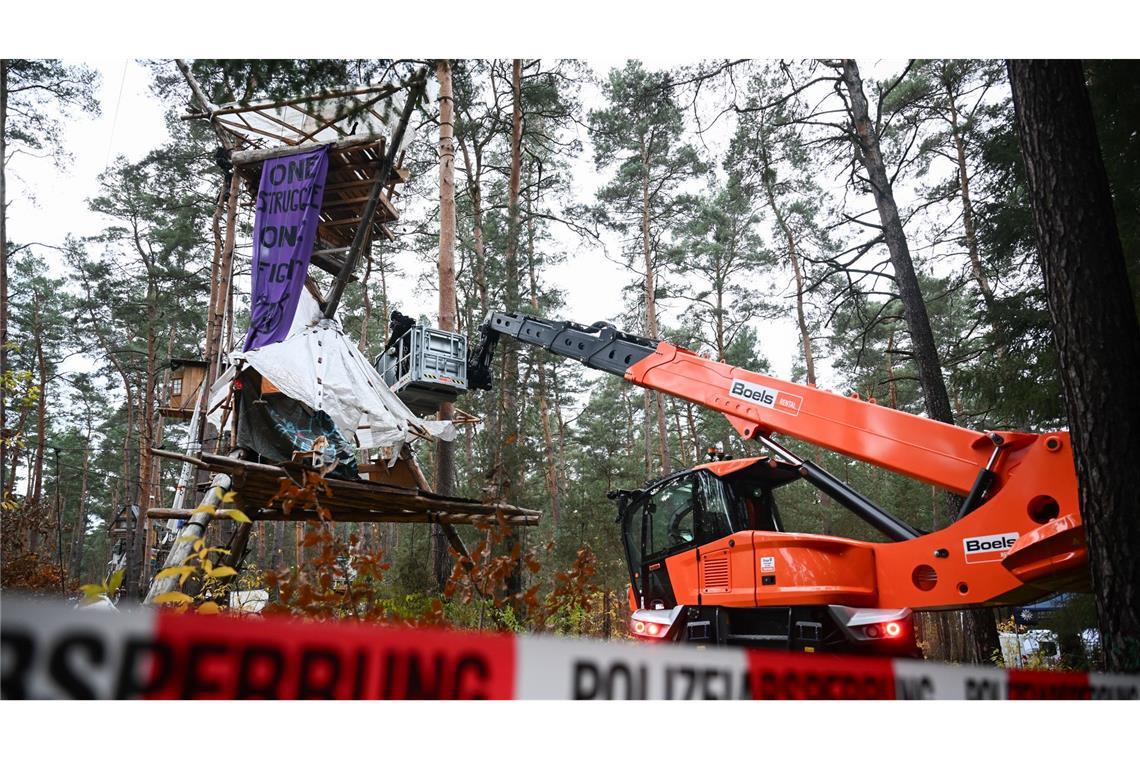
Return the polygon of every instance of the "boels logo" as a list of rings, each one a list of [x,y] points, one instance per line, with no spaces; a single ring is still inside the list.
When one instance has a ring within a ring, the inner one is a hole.
[[[968,537],[963,539],[964,556],[967,563],[979,563],[1000,561],[1015,544],[1019,536],[1017,532],[974,537]]]
[[[729,395],[793,415],[798,415],[802,401],[802,397],[796,395],[774,390],[760,385],[741,380],[733,380],[730,388]]]

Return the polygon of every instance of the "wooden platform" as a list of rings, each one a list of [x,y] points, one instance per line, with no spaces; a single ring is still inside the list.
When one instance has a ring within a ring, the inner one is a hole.
[[[445,525],[474,524],[499,516],[511,525],[530,526],[539,524],[540,512],[501,503],[488,503],[436,494],[420,489],[371,482],[325,479],[328,494],[321,489],[310,489],[331,520],[353,522],[437,523]],[[191,462],[210,472],[228,474],[232,480],[232,489],[237,495],[237,503],[253,520],[286,521],[320,520],[320,516],[312,505],[299,505],[287,510],[282,487],[303,487],[307,475],[316,475],[315,469],[296,463],[279,466],[250,462],[222,456],[205,454]],[[152,509],[147,512],[148,519],[187,519],[190,510]],[[190,458],[171,452],[161,452],[163,456],[184,460]]]
[[[395,240],[388,225],[399,218],[393,200],[400,195],[396,187],[407,179],[410,173],[401,167],[403,154],[395,155],[381,197],[370,219],[362,218],[388,149],[388,135],[392,135],[402,108],[397,105],[398,98],[407,94],[411,80],[344,90],[332,90],[288,99],[226,104],[217,108],[203,103],[183,120],[209,120],[230,152],[229,158],[250,197],[256,198],[263,161],[309,150],[322,145],[329,145],[329,165],[312,264],[331,274],[340,276],[360,224],[367,223],[368,241]]]
[[[385,137],[351,137],[329,144],[329,164],[317,233],[318,244],[314,251],[312,263],[325,271],[335,275],[340,273],[359,225],[387,147]],[[267,159],[313,149],[314,143],[265,150],[236,151],[232,158],[235,170],[242,178],[248,193],[255,198],[259,186],[263,163]],[[398,220],[399,214],[391,199],[399,195],[397,187],[408,178],[408,170],[396,165],[371,219],[368,239],[392,241],[396,238],[387,225]]]

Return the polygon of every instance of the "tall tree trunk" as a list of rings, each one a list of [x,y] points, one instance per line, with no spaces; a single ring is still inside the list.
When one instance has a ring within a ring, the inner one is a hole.
[[[1140,503],[1140,439],[1134,430],[1140,414],[1140,336],[1110,190],[1080,61],[1010,61],[1008,66],[1048,302],[1057,343],[1101,633],[1109,670],[1140,672]]]
[[[627,432],[625,438],[627,442],[628,453],[632,455],[633,444],[637,439],[635,432],[634,409],[634,405],[630,398],[624,386],[620,390],[621,397],[626,413]],[[646,455],[646,478],[650,478],[650,464],[648,446],[648,439],[644,439]],[[642,393],[642,397],[645,402],[645,416],[648,417],[648,411],[649,407],[646,394]],[[608,483],[607,487],[612,489],[612,485]]]
[[[520,198],[523,122],[523,109],[521,85],[522,59],[513,59],[512,64],[512,113],[511,152],[508,205],[508,231],[505,260],[506,271],[505,292],[506,309],[510,312],[518,311],[520,304],[520,279],[518,255],[520,232]],[[521,421],[518,413],[519,357],[515,341],[506,341],[509,348],[503,355],[503,405],[501,409],[503,434],[500,444],[502,448],[502,492],[504,500],[511,500],[521,489],[522,476],[519,460]],[[506,582],[507,594],[518,594],[522,588],[522,561],[515,565]],[[513,551],[518,544],[518,531],[512,530],[507,551]]]
[[[680,404],[683,403],[671,397],[669,404],[673,416],[673,420],[676,428],[677,442],[679,451],[678,456],[678,465],[684,467],[687,456],[688,446],[685,436],[685,430],[682,421],[680,410]],[[696,464],[695,460],[692,464]]]
[[[893,355],[895,331],[893,328],[888,336],[888,342],[885,355],[888,389],[888,404],[891,409],[898,409],[897,385],[893,367]]]
[[[88,507],[87,505],[91,431],[91,420],[89,417],[87,432],[84,443],[79,498],[76,510],[76,522],[73,534],[69,563],[71,578],[75,581],[82,581],[82,567],[85,544],[85,534],[88,516]]]
[[[0,58],[0,378],[5,377],[8,370],[8,283],[7,264],[8,258],[6,176],[7,150],[6,130],[8,91],[8,61]],[[0,503],[7,499],[10,490],[14,490],[14,482],[7,478],[8,441],[7,436],[7,393],[0,393]]]
[[[888,249],[898,291],[911,339],[912,353],[917,364],[927,413],[930,418],[952,424],[954,419],[929,319],[880,147],[877,127],[871,118],[858,67],[853,59],[845,59],[842,63],[842,78],[849,96],[857,159],[865,170],[878,212],[883,237]],[[992,617],[984,610],[975,610],[968,613],[978,618],[975,628],[978,634],[972,643],[971,661],[985,662],[999,645]],[[941,524],[949,524],[956,516],[960,498],[947,492],[944,502],[944,512]],[[990,622],[987,626],[981,616]]]
[[[646,390],[642,391],[643,409],[643,429],[642,434],[644,446],[644,455],[645,475],[646,481],[652,477],[654,470],[653,466],[652,443],[653,439],[652,432],[652,422],[653,418],[651,397],[653,392]]]
[[[216,343],[215,339],[222,329],[222,325],[217,323],[215,317],[218,311],[216,304],[221,295],[220,279],[222,255],[224,245],[221,221],[227,206],[226,196],[228,184],[223,181],[218,190],[214,211],[211,218],[211,229],[213,241],[213,250],[209,278],[210,287],[206,314],[205,339],[203,350],[205,360],[209,363],[213,358],[211,352]],[[194,431],[190,431],[190,435],[194,436]]]
[[[808,385],[816,386],[816,377],[811,338],[806,322],[804,303],[804,281],[795,236],[776,200],[773,184],[773,175],[767,150],[762,147],[761,152],[763,182],[768,200],[787,245],[787,256],[793,272],[796,288],[796,305],[797,323],[801,338],[801,343],[806,369],[806,381]]]
[[[43,486],[43,466],[46,441],[47,371],[44,347],[43,325],[38,295],[33,300],[35,312],[33,316],[33,325],[38,381],[38,394],[36,410],[36,432],[37,438],[31,480],[32,486],[25,508],[34,510],[33,515],[38,519],[42,510],[41,505]],[[38,531],[34,530],[32,535],[33,545],[38,541]]]
[[[646,325],[649,337],[655,341],[659,340],[655,298],[655,274],[651,240],[650,203],[649,185],[650,181],[650,158],[648,150],[643,141],[642,159],[642,232],[645,273]],[[658,451],[660,462],[659,472],[665,475],[671,468],[671,460],[669,452],[664,405],[661,393],[646,391],[647,395],[652,395],[656,409],[658,440]],[[650,442],[647,436],[647,447]]]
[[[360,334],[358,340],[358,351],[367,352],[369,342],[369,331],[373,306],[369,291],[369,282],[372,270],[372,256],[370,252],[365,258],[365,267],[361,282],[361,291],[363,302],[363,312],[361,321]]]
[[[858,68],[854,60],[843,61],[843,79],[849,94],[858,158],[864,168],[877,207],[884,240],[887,246],[911,339],[913,353],[918,367],[927,413],[933,419],[953,424],[953,416],[929,319],[884,161],[881,152],[876,128],[871,119]]]
[[[105,353],[115,367],[124,385],[126,415],[123,440],[120,450],[120,454],[122,461],[118,477],[112,489],[112,503],[111,516],[113,517],[121,506],[127,505],[130,499],[128,487],[132,446],[132,436],[134,428],[135,404],[135,398],[134,389],[126,369],[119,359],[109,352],[101,336],[100,341]],[[129,520],[130,512],[128,507],[127,514]]]
[[[698,437],[693,409],[694,405],[685,401],[686,420],[692,451],[693,459],[694,463],[700,463],[702,455],[702,444]]]
[[[147,300],[147,356],[143,379],[143,394],[142,407],[138,416],[140,432],[139,444],[138,497],[139,514],[135,526],[128,575],[129,583],[127,587],[130,598],[137,598],[143,589],[148,559],[145,555],[147,524],[146,514],[152,505],[152,492],[151,485],[153,456],[150,451],[154,441],[155,377],[157,358],[157,344],[155,330],[158,315],[157,298],[157,287],[152,274],[148,273],[149,278]]]
[[[557,424],[557,457],[558,469],[561,473],[567,471],[565,451],[565,435],[566,425],[562,413],[561,394],[556,364],[551,364],[551,382],[553,394],[554,418]]]
[[[955,148],[959,179],[964,231],[967,250],[971,265],[971,270],[982,294],[987,307],[992,311],[994,304],[994,292],[982,268],[977,239],[976,226],[970,193],[970,183],[965,146],[959,123],[959,114],[955,97],[948,80],[944,84],[948,97],[951,134]]]
[[[240,178],[235,172],[231,178],[226,197],[226,225],[217,280],[211,286],[209,322],[214,326],[208,333],[210,341],[206,347],[207,375],[204,387],[207,391],[218,377],[221,353],[220,347],[224,321],[228,308],[233,266],[233,254],[236,238],[236,215],[238,199],[240,194]],[[203,437],[208,426],[203,424],[200,430]]]
[[[484,316],[489,312],[489,296],[486,272],[485,249],[483,231],[483,216],[481,186],[482,165],[480,152],[476,144],[475,149],[475,158],[472,162],[471,152],[464,140],[459,138],[458,142],[464,158],[464,170],[469,198],[472,205],[472,247],[474,256],[472,273],[479,299],[480,306]]]
[[[438,268],[438,328],[452,332],[456,329],[457,313],[455,261],[456,223],[454,169],[455,149],[453,138],[454,130],[454,106],[450,61],[440,59],[435,67],[439,87],[440,129],[439,138],[439,178],[440,226]],[[449,496],[453,494],[455,475],[454,442],[438,440],[436,444],[435,488],[438,493]],[[438,589],[442,591],[451,573],[451,565],[447,539],[441,526],[433,523],[431,529],[432,568]],[[451,420],[454,416],[454,406],[450,403],[443,403],[437,416],[441,420]]]
[[[472,208],[472,238],[473,260],[472,273],[480,308],[480,320],[490,312],[490,300],[486,272],[481,181],[483,167],[481,147],[477,141],[470,150],[466,141],[461,138],[457,140],[464,159],[464,172],[468,194]],[[499,473],[501,466],[501,453],[496,443],[501,440],[498,410],[494,402],[486,403],[485,412],[486,422],[483,440],[496,442],[488,462],[488,472]],[[467,441],[467,456],[469,464],[474,461],[471,449],[474,436],[469,425]]]
[[[128,501],[128,488],[135,406],[134,389],[125,366],[115,354],[111,353],[103,335],[96,329],[95,334],[105,357],[111,362],[122,382],[126,399],[124,407],[126,413],[123,439],[119,449],[121,462],[118,477],[113,478],[109,516],[113,519],[120,507]],[[95,316],[93,311],[88,311],[94,323]]]
[[[554,459],[554,436],[551,430],[551,411],[546,401],[546,362],[542,351],[535,354],[535,370],[538,375],[538,416],[543,428],[543,459],[546,465],[546,492],[551,500],[551,517],[555,525],[559,524],[559,471]],[[531,215],[530,194],[527,194],[527,267],[530,283],[530,309],[538,314],[538,279],[535,275],[535,218]]]
[[[387,264],[382,247],[376,251],[376,267],[379,274],[380,282],[381,312],[382,338],[382,342],[385,346],[388,340],[390,327],[389,320],[390,307],[387,288]]]

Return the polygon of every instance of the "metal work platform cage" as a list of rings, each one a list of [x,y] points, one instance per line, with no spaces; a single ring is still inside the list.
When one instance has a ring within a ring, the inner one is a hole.
[[[376,359],[375,366],[387,385],[417,414],[428,415],[436,413],[443,402],[451,402],[468,391],[467,372],[467,336],[415,324]]]

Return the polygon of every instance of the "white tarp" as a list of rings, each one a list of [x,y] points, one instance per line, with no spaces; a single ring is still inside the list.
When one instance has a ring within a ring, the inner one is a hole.
[[[396,446],[426,434],[448,441],[455,439],[457,431],[452,422],[419,419],[390,389],[348,336],[344,335],[336,321],[323,318],[315,301],[307,291],[303,290],[289,334],[283,341],[245,352],[231,353],[232,367],[243,361],[253,367],[284,394],[329,415],[347,441],[358,437],[364,447]],[[227,371],[211,390],[210,407],[226,393],[232,374]],[[220,424],[220,411],[211,414],[211,421]]]

